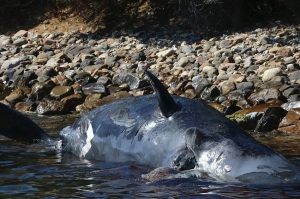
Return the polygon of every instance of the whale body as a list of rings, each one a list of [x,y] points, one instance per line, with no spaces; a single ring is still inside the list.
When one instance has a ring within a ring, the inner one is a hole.
[[[152,95],[141,96],[122,99],[99,107],[84,115],[72,124],[63,129],[60,133],[60,138],[62,142],[62,151],[69,152],[83,158],[114,162],[122,162],[147,165],[153,168],[165,167],[174,169],[178,171],[193,174],[198,172],[204,173],[217,181],[235,183],[281,183],[300,182],[300,171],[295,165],[280,155],[259,142],[233,122],[228,119],[221,113],[202,102],[177,96],[171,96],[155,76],[146,70],[146,73],[150,79],[156,93]],[[4,129],[0,129],[0,133],[13,139],[30,142],[42,142],[49,145],[58,143],[27,118],[16,111],[0,103],[0,127],[4,126],[7,117],[1,116],[4,109],[6,115],[18,116],[13,121],[25,121],[26,130],[17,129],[12,125]]]

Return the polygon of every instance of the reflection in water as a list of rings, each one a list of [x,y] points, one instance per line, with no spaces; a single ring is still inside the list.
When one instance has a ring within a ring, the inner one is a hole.
[[[75,198],[79,197],[84,198],[283,198],[300,197],[300,185],[296,184],[276,185],[252,185],[232,184],[230,185],[212,182],[187,179],[181,179],[165,180],[153,183],[146,183],[140,179],[141,174],[149,172],[149,169],[141,166],[133,166],[116,163],[83,160],[69,153],[58,154],[51,150],[46,150],[44,146],[35,145],[27,146],[0,136],[0,198],[22,198],[26,197],[35,198]],[[274,137],[266,136],[263,137],[255,136],[261,141],[290,159],[300,167],[300,153],[298,149],[298,143],[300,143],[300,136],[278,136]],[[44,118],[33,117],[39,125],[54,137],[58,137],[59,130],[71,123],[76,118],[58,117]]]

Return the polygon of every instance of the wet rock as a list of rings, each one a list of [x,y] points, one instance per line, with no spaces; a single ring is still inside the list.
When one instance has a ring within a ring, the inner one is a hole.
[[[84,98],[81,94],[73,94],[71,95],[70,95],[61,99],[61,101],[67,108],[71,110],[75,110],[76,106],[77,106],[83,103],[85,99]]]
[[[281,94],[278,89],[272,88],[268,89],[264,89],[261,91],[257,93],[254,93],[249,96],[248,100],[250,100],[254,105],[269,101],[270,100],[284,100],[283,96]]]
[[[6,97],[12,92],[8,87],[1,83],[0,84],[0,100],[6,99],[4,98]]]
[[[222,113],[225,111],[226,107],[220,104],[216,103],[209,103],[208,105],[212,107]]]
[[[146,81],[143,81],[141,80],[137,77],[131,74],[127,73],[123,74],[115,75],[112,80],[113,83],[116,84],[120,85],[124,84],[128,84],[131,90],[143,87],[150,84]]]
[[[90,94],[85,98],[85,102],[93,102],[103,98],[103,97],[108,96],[106,94],[96,93],[92,94]]]
[[[21,89],[17,89],[10,93],[11,94],[6,97],[5,98],[6,101],[13,106],[17,103],[20,102],[22,102],[24,97],[25,97],[25,96],[24,92]]]
[[[300,94],[292,94],[291,96],[290,94],[287,100],[289,102],[300,101]]]
[[[297,134],[300,133],[300,108],[293,108],[295,109],[291,109],[281,121],[279,125],[279,126],[278,130],[283,132],[286,133],[293,133]]]
[[[70,95],[74,93],[74,91],[73,87],[69,86],[56,86],[51,90],[50,95],[55,98],[60,99]]]
[[[289,111],[296,108],[300,108],[300,101],[296,101],[292,102],[288,102],[283,104],[282,105],[281,107],[287,111]]]
[[[287,112],[287,111],[280,107],[271,107],[267,108],[262,116],[258,122],[256,127],[255,130],[255,131],[260,132],[269,132],[275,129],[277,129],[280,122],[285,116]]]
[[[68,111],[64,103],[60,101],[50,100],[45,99],[39,103],[36,109],[37,113],[41,115],[51,115],[64,114],[68,112]]]
[[[257,105],[243,110],[237,111],[236,114],[246,115],[252,113],[261,113],[265,112],[266,109],[272,107],[282,107],[280,106],[284,103],[278,100],[273,100],[271,101],[270,101],[266,103]]]
[[[213,101],[220,95],[220,91],[217,86],[213,85],[212,86],[208,88],[207,86],[203,91],[202,91],[200,96],[202,100],[206,101],[208,102]]]
[[[94,93],[106,93],[106,88],[103,84],[99,83],[88,83],[88,84],[82,87],[82,90],[85,95],[88,95]]]
[[[37,107],[36,103],[33,102],[29,100],[25,101],[27,102],[19,102],[15,105],[15,109],[19,111],[20,112],[24,112],[22,113],[29,111],[31,111],[32,112],[36,110],[36,105]]]
[[[198,95],[207,87],[209,87],[213,84],[206,78],[202,78],[201,76],[196,76],[192,78],[192,85],[195,91]]]

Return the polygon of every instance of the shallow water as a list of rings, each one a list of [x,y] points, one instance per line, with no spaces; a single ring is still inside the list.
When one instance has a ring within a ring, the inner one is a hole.
[[[270,185],[244,185],[240,184],[230,185],[200,180],[182,179],[165,180],[149,184],[140,179],[141,174],[149,172],[149,169],[141,166],[134,166],[117,163],[108,163],[104,162],[83,160],[71,154],[58,154],[51,150],[47,150],[44,146],[35,145],[27,146],[0,136],[0,198],[43,198],[47,199],[58,198],[293,198],[300,198],[300,184]],[[266,136],[255,135],[255,137],[292,161],[300,168],[300,152],[299,148],[300,136],[291,135],[289,136],[280,135],[274,136],[270,135]],[[31,116],[41,127],[54,137],[58,137],[59,130],[74,121],[76,117],[43,117]]]

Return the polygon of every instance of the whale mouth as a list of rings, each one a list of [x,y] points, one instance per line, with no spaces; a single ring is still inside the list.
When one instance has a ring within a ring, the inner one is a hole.
[[[187,148],[180,150],[179,153],[173,160],[174,166],[175,164],[174,169],[175,169],[179,171],[183,171],[193,169],[197,166],[197,163],[195,155],[192,151]]]

